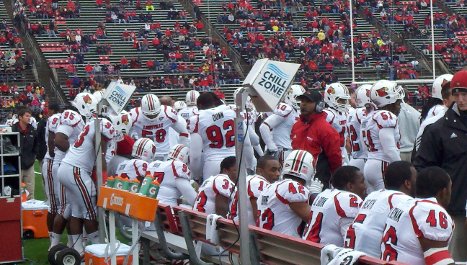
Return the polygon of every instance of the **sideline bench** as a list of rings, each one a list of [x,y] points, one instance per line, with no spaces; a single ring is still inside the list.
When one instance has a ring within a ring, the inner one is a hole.
[[[189,259],[191,264],[208,265],[206,264],[220,263],[219,256],[202,256],[201,260],[196,254],[194,241],[199,241],[207,244],[211,244],[206,239],[206,230],[207,214],[193,210],[178,206],[171,208],[170,206],[159,204],[156,223],[156,231],[147,231],[142,234],[143,246],[149,246],[149,241],[159,242],[164,255],[169,259],[176,260]],[[300,239],[257,227],[253,226],[249,226],[250,234],[250,260],[252,265],[266,264],[275,265],[281,265],[292,264],[297,265],[320,264],[320,256],[323,245]],[[240,250],[240,243],[238,240],[238,225],[231,220],[223,218],[219,218],[217,223],[219,238],[219,246],[229,251],[228,252],[238,255]],[[365,265],[402,265],[401,263],[393,262],[389,262],[366,256],[361,256],[356,264]],[[231,264],[226,256],[222,256],[222,264]],[[149,255],[145,254],[144,264],[149,264]],[[149,249],[144,247],[145,250]]]

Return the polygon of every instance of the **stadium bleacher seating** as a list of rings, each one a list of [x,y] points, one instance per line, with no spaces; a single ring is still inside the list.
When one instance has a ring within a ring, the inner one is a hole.
[[[382,7],[378,6],[378,1],[374,0],[370,1],[364,1],[359,8],[369,8],[373,16],[386,26],[386,28],[398,34],[426,55],[431,54],[431,35],[430,14],[429,1],[391,1],[385,2]],[[440,47],[435,50],[438,54],[435,58],[444,60],[453,71],[458,70],[465,65],[465,42],[458,38],[458,33],[466,30],[466,17],[467,13],[465,7],[458,7],[455,2],[443,1],[453,13],[447,13],[439,7],[437,1],[433,1],[434,3],[433,11],[434,15],[434,34],[436,45]],[[455,58],[452,59],[453,53]]]
[[[307,85],[313,84],[318,80],[322,81],[337,80],[346,84],[350,84],[351,80],[349,59],[342,61],[334,59],[339,56],[349,56],[350,40],[348,29],[348,15],[342,15],[343,3],[337,2],[334,6],[331,2],[319,1],[314,1],[314,6],[305,6],[301,3],[281,8],[275,5],[264,6],[264,2],[256,1],[247,2],[247,7],[242,7],[242,1],[235,5],[231,2],[216,1],[200,2],[200,9],[234,47],[241,51],[244,59],[252,62],[251,58],[255,58],[265,50],[262,46],[270,40],[273,44],[273,55],[281,59],[280,49],[290,50],[286,56],[287,60],[308,64],[310,62],[319,66],[315,69],[306,67],[304,77],[308,79]],[[417,58],[407,52],[407,48],[402,47],[398,44],[391,41],[387,35],[379,33],[377,29],[367,21],[355,15],[354,39],[357,59],[356,66],[356,75],[358,80],[371,80],[379,78],[389,78],[394,67],[394,74],[399,73],[398,78],[409,78],[409,74],[403,75],[405,71],[412,70],[417,78],[427,77],[418,74],[419,70],[410,64]],[[309,39],[318,34],[318,30],[313,31],[313,27],[328,32],[329,28],[342,30],[343,34],[336,37],[327,36],[331,49],[327,52],[330,56],[323,56],[322,45],[300,45],[300,41],[307,43],[314,41]],[[290,49],[282,45],[281,39],[289,40],[288,44],[295,49]],[[287,10],[292,14],[293,20],[288,19],[283,10]],[[333,50],[336,45],[342,54],[336,55]],[[331,68],[327,68],[326,61],[332,63]],[[280,43],[279,50],[275,45],[278,39]],[[229,13],[233,14],[231,22],[228,17]],[[394,59],[398,62],[392,63],[390,59]],[[384,45],[378,45],[379,39]],[[304,56],[311,60],[303,60]],[[311,18],[316,18],[316,24]],[[277,23],[278,29],[273,28]],[[424,68],[423,74],[428,73]],[[253,45],[250,38],[254,38]],[[323,74],[316,74],[317,70]],[[322,13],[315,17],[316,13]]]
[[[63,89],[71,97],[85,88],[100,89],[106,86],[112,78],[121,78],[124,82],[137,85],[135,98],[150,91],[161,95],[165,94],[181,98],[187,89],[195,88],[202,91],[218,86],[224,91],[232,91],[241,80],[226,52],[225,47],[221,48],[216,40],[211,38],[202,30],[202,23],[191,17],[180,2],[162,2],[149,12],[141,2],[125,1],[99,1],[85,0],[76,4],[75,15],[65,13],[63,8],[72,2],[58,4],[56,13],[50,12],[45,16],[35,8],[26,8],[31,29],[35,34],[41,50],[52,68],[56,71]],[[243,59],[251,64],[255,59],[265,56],[276,59],[302,63],[302,68],[296,76],[296,81],[307,86],[322,87],[325,83],[340,81],[347,85],[351,84],[350,63],[350,40],[348,28],[348,7],[340,1],[317,0],[310,4],[306,2],[287,3],[283,6],[267,1],[251,1],[227,2],[215,1],[192,1],[200,7],[196,12],[203,14],[234,48],[241,52]],[[403,44],[394,42],[386,32],[382,32],[366,18],[374,16],[389,30],[406,36],[408,41],[423,52],[430,51],[425,44],[430,41],[412,32],[407,36],[407,24],[423,25],[428,9],[413,1],[388,1],[380,8],[377,1],[356,1],[356,9],[369,12],[368,17],[354,12],[354,38],[356,57],[356,81],[380,79],[400,79],[431,78],[429,71]],[[455,48],[456,53],[446,52],[440,56],[454,68],[463,65],[463,49]],[[444,29],[437,28],[435,34],[443,42]],[[320,29],[324,31],[325,41],[317,41]],[[383,18],[379,17],[381,9],[390,14]],[[456,40],[464,40],[462,33],[455,33]],[[188,28],[188,34],[179,34],[183,27]],[[416,85],[406,85],[410,89],[416,91]],[[406,22],[408,16],[413,17],[411,24]],[[49,29],[52,24],[55,29],[53,35]],[[435,12],[442,12],[441,8],[435,7]],[[415,35],[418,39],[409,39]],[[212,52],[205,53],[205,48]],[[229,97],[232,93],[224,93]]]
[[[120,2],[111,2],[111,6],[102,9],[96,8],[96,1],[79,1],[79,16],[61,19],[62,23],[55,23],[57,33],[50,35],[46,32],[52,18],[45,18],[28,13],[28,18],[31,25],[45,25],[42,33],[36,32],[36,38],[44,55],[47,59],[51,67],[56,68],[62,84],[66,84],[68,78],[78,77],[83,85],[99,83],[105,86],[110,80],[109,76],[115,78],[120,77],[126,82],[134,82],[138,88],[135,97],[139,96],[140,91],[146,93],[152,89],[146,86],[148,76],[154,76],[156,80],[162,79],[162,89],[152,90],[158,95],[171,95],[179,98],[183,97],[187,90],[195,87],[188,84],[191,77],[199,78],[199,89],[204,89],[202,78],[207,79],[210,83],[209,87],[221,86],[222,90],[233,90],[235,83],[239,82],[238,75],[230,64],[230,59],[226,57],[216,43],[209,38],[202,30],[190,31],[179,33],[185,27],[190,30],[192,25],[196,25],[196,21],[186,15],[173,17],[169,17],[170,9],[157,6],[154,11],[147,12],[129,4],[125,5],[125,12],[137,15],[126,23],[115,23],[107,18],[109,13],[119,9]],[[151,25],[159,24],[159,29],[152,29],[144,33],[145,17],[152,20]],[[85,69],[87,64],[102,70],[98,72],[93,71],[91,77]],[[135,32],[135,38],[125,41],[123,39],[124,32]],[[152,42],[157,35],[160,39],[162,48],[156,48]],[[129,68],[120,67],[121,61],[124,55],[129,62]],[[190,50],[190,44],[197,41],[202,45]],[[160,66],[148,69],[148,60]],[[218,67],[206,69],[201,68],[207,63]],[[173,10],[183,10],[179,4],[174,3]],[[81,45],[75,41],[76,35],[80,35],[82,39]],[[172,54],[181,53],[182,59],[172,58]],[[100,51],[100,47],[110,47],[103,55]],[[138,62],[138,67],[131,67],[132,59]],[[186,35],[185,41],[180,41],[179,35]],[[105,30],[105,36],[99,37],[101,29]],[[204,53],[204,47],[209,47],[211,52]],[[174,69],[166,69],[168,65],[178,67]],[[63,86],[67,92],[71,88]],[[71,89],[72,95],[78,92]],[[167,34],[173,35],[167,38]],[[146,44],[146,48],[140,49]]]
[[[34,99],[34,92],[28,95],[25,89],[27,85],[36,81],[32,70],[32,59],[27,54],[21,43],[21,39],[19,34],[13,25],[9,17],[3,2],[0,2],[0,76],[0,84],[1,88],[0,95],[0,104],[1,108],[0,113],[0,120],[4,120],[8,112],[12,111],[17,106],[23,104],[27,104]],[[39,101],[43,101],[42,96]]]

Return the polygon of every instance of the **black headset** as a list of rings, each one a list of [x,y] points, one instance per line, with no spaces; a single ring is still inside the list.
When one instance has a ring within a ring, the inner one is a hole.
[[[316,102],[315,112],[319,113],[323,112],[326,106],[325,102],[321,100]]]

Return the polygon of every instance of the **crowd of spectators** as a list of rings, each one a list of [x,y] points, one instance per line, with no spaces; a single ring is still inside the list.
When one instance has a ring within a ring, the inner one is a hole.
[[[301,84],[310,83],[315,85],[324,84],[324,80],[331,80],[336,81],[336,77],[331,73],[337,67],[347,67],[351,64],[349,8],[343,1],[334,1],[324,0],[322,5],[315,5],[311,2],[299,1],[259,1],[256,7],[252,6],[247,0],[234,2],[230,1],[222,5],[223,13],[217,15],[217,23],[226,24],[222,30],[225,38],[229,43],[243,54],[251,65],[259,58],[269,58],[282,61],[294,61],[302,64],[302,68],[296,78]],[[392,79],[405,78],[417,78],[420,69],[404,59],[408,49],[403,45],[395,45],[388,36],[372,29],[372,32],[354,35],[355,62],[358,67],[373,68],[379,77]],[[339,19],[334,19],[326,14],[335,14],[331,17]],[[228,24],[237,25],[233,27]],[[354,19],[354,28],[356,23]]]
[[[34,113],[41,113],[43,105],[46,99],[45,90],[40,84],[34,83],[30,83],[23,87],[16,85],[9,85],[5,82],[0,85],[0,106],[5,110],[10,109],[14,109],[19,106],[29,106]]]
[[[188,13],[184,10],[178,10],[172,3],[163,1],[158,2],[158,9],[167,11],[167,19],[176,20],[174,26],[170,28],[162,28],[161,23],[153,18],[154,5],[151,0],[144,2],[123,0],[118,3],[112,3],[107,0],[96,0],[96,7],[106,9],[106,17],[97,27],[94,34],[86,34],[80,29],[70,29],[64,26],[57,29],[64,19],[71,17],[79,17],[80,8],[78,3],[69,0],[66,6],[60,7],[57,1],[27,0],[17,0],[15,6],[15,19],[24,23],[33,35],[64,38],[60,43],[61,52],[67,54],[67,63],[63,67],[70,76],[66,86],[72,89],[71,95],[85,89],[99,89],[106,85],[106,76],[116,77],[120,75],[122,69],[144,69],[170,75],[154,77],[160,81],[160,87],[177,88],[186,88],[191,87],[201,90],[208,90],[215,86],[227,83],[240,83],[239,76],[230,63],[226,62],[227,56],[226,50],[220,48],[218,43],[210,39],[197,37],[197,33],[205,27],[199,19],[192,22],[187,21]],[[136,53],[132,56],[122,57],[118,63],[105,59],[98,63],[89,64],[85,57],[91,51],[90,47],[95,46],[93,50],[99,56],[108,58],[113,53],[111,44],[99,42],[109,37],[105,25],[107,23],[134,23],[144,22],[146,24],[135,32],[125,30],[122,35],[123,41],[132,42],[133,48],[139,52],[156,52],[162,54],[162,58],[156,56],[152,58]],[[31,23],[27,20],[28,16],[43,19],[51,19],[47,26],[39,21]],[[196,85],[190,85],[191,75],[196,76]],[[139,80],[137,84],[146,84],[148,80]],[[66,15],[61,13],[71,10],[75,11]],[[79,73],[82,69],[86,74],[85,78]],[[134,5],[135,8],[127,8]]]
[[[418,1],[396,1],[390,0],[386,1],[378,0],[373,0],[367,1],[359,0],[357,6],[363,10],[366,17],[379,19],[388,26],[399,25],[403,25],[403,32],[400,32],[404,38],[429,39],[431,35],[431,15],[425,11],[422,15],[420,11],[429,9],[430,5],[430,1],[426,0]],[[435,51],[443,56],[445,60],[450,66],[455,68],[463,66],[467,56],[467,48],[465,36],[467,29],[467,16],[463,13],[456,13],[448,14],[442,11],[433,13],[433,23],[435,30],[441,31],[447,41],[437,41],[435,45]],[[419,47],[424,54],[430,54],[432,50],[431,45],[427,43]],[[464,7],[464,0],[449,0],[445,2],[455,3],[459,7]]]

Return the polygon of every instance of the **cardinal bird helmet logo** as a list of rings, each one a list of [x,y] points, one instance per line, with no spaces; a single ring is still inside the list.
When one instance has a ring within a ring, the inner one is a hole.
[[[87,104],[92,104],[92,99],[90,95],[88,94],[87,94],[83,96],[83,101]]]
[[[378,89],[375,91],[379,97],[385,97],[389,95],[388,92],[388,88],[384,87],[379,89]]]
[[[121,122],[126,125],[128,125],[129,121],[128,115],[126,114],[124,115],[122,115],[121,118]]]

